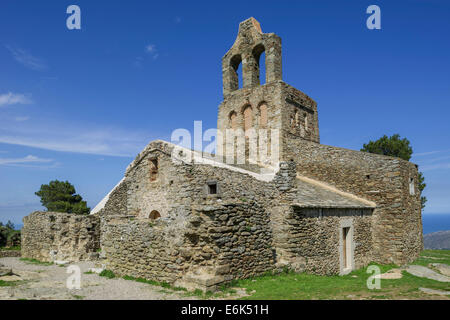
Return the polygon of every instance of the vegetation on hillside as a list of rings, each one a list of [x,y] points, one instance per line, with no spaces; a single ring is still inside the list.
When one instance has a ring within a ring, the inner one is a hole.
[[[382,137],[375,141],[370,141],[366,144],[363,144],[361,151],[378,154],[396,157],[400,158],[404,160],[409,161],[413,153],[413,149],[410,145],[410,141],[406,138],[401,139],[399,134],[395,134],[390,137],[386,135]],[[422,192],[426,186],[424,177],[422,172],[419,172],[418,182],[419,186],[419,190],[422,194]],[[425,196],[421,196],[421,204],[423,209],[427,200]]]
[[[89,214],[90,210],[87,206],[86,201],[83,201],[82,197],[76,193],[75,187],[67,181],[63,182],[63,181],[54,180],[47,184],[41,185],[40,190],[34,193],[41,198],[41,204],[49,211],[70,213],[79,214]]]
[[[11,221],[8,221],[4,226],[2,222],[0,222],[0,247],[3,247],[7,246],[16,248],[16,247],[20,246],[20,230],[15,230],[14,225]]]

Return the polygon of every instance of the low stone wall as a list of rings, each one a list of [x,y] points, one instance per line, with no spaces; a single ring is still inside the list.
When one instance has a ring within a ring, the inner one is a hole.
[[[102,225],[102,253],[106,258],[106,268],[121,276],[128,275],[158,281],[162,281],[189,288],[199,288],[205,290],[213,290],[226,281],[258,275],[274,268],[274,259],[271,244],[272,239],[269,223],[269,214],[252,201],[251,203],[217,205],[196,207],[186,221],[185,225],[173,230],[169,223],[163,220],[137,219],[133,216],[105,216]]]
[[[0,250],[0,258],[7,257],[21,257],[21,251],[19,250]]]
[[[91,260],[95,257],[99,248],[100,230],[100,222],[98,216],[94,215],[81,215],[53,212],[39,212],[37,211],[24,218],[23,221],[24,225],[22,231],[22,257],[46,261],[64,260],[73,261]]]

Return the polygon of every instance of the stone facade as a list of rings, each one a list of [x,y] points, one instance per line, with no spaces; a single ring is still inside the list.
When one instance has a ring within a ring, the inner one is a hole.
[[[22,248],[24,256],[45,260],[54,258],[88,259],[97,248],[101,248],[101,264],[119,275],[127,275],[165,282],[185,287],[212,290],[226,281],[259,275],[265,272],[286,268],[320,274],[344,274],[374,261],[403,264],[415,259],[423,248],[420,201],[417,167],[413,164],[399,159],[328,146],[320,144],[317,105],[310,97],[283,82],[281,71],[281,39],[273,33],[265,34],[256,20],[251,18],[240,24],[238,36],[232,48],[222,59],[224,100],[219,106],[218,129],[222,131],[229,129],[265,129],[279,133],[266,140],[258,138],[258,146],[268,144],[270,161],[264,158],[252,163],[248,146],[251,136],[246,134],[240,145],[218,140],[218,146],[224,153],[218,152],[216,156],[193,152],[160,140],[151,142],[126,169],[125,176],[93,210],[90,218],[50,213],[35,213],[24,219]],[[227,163],[221,156],[227,153],[237,154],[245,149],[244,163]],[[260,85],[259,72],[261,52],[266,52],[266,84]],[[243,86],[240,90],[237,70],[242,62]],[[275,148],[279,150],[278,158],[273,159]]]
[[[53,212],[40,212],[36,211],[23,219],[21,254],[25,258],[36,259],[40,261],[45,261],[66,260],[71,261],[90,260],[96,257],[99,248],[100,222],[98,216],[93,215],[89,216],[84,216],[72,214]]]

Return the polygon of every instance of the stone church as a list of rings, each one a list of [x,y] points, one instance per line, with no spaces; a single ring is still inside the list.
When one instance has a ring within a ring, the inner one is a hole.
[[[222,59],[224,100],[219,107],[217,128],[222,131],[239,128],[246,130],[252,128],[276,131],[278,135],[271,135],[271,152],[277,151],[277,161],[268,164],[261,161],[239,164],[220,161],[211,156],[201,161],[174,161],[173,155],[178,146],[160,140],[151,142],[127,168],[123,179],[93,210],[90,216],[77,216],[61,213],[35,212],[24,218],[22,256],[46,261],[97,259],[103,266],[118,275],[127,275],[165,282],[184,287],[211,290],[230,280],[249,277],[284,268],[319,274],[345,274],[372,261],[402,265],[416,259],[423,248],[420,193],[418,187],[418,171],[416,165],[402,159],[356,151],[320,144],[317,104],[313,99],[282,81],[281,38],[273,33],[263,33],[259,24],[253,17],[240,23],[237,39]],[[260,57],[265,53],[265,84],[260,84]],[[238,67],[242,69],[242,88],[239,88]],[[249,153],[247,146],[249,138],[244,138],[245,155]],[[224,142],[223,149],[229,152],[230,144]]]

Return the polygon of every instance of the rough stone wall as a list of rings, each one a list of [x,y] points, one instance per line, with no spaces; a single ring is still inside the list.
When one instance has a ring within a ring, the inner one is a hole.
[[[148,146],[127,170],[124,184],[131,189],[111,194],[109,201],[117,203],[116,196],[126,202],[127,211],[120,215],[112,215],[107,212],[108,202],[102,212],[101,246],[107,268],[120,275],[128,275],[172,283],[186,287],[213,289],[225,281],[257,275],[280,267],[283,261],[299,257],[297,252],[292,249],[292,241],[298,234],[297,228],[289,223],[293,218],[289,215],[292,210],[292,203],[299,197],[295,161],[280,163],[280,170],[271,181],[258,180],[251,175],[221,167],[201,164],[173,163],[170,155],[172,151],[167,144],[156,142]],[[339,218],[319,220],[311,220],[307,227],[323,229],[320,236],[326,240],[327,254],[322,254],[315,243],[308,242],[310,254],[318,259],[303,264],[302,269],[324,274],[339,272],[339,266],[335,266],[340,257],[331,243],[339,236]],[[355,236],[360,237],[362,242],[355,255],[358,266],[362,266],[370,261],[367,247],[371,247],[370,230],[370,218],[361,218],[369,227],[360,227],[359,217],[350,210],[340,214],[351,216],[356,229]],[[146,208],[146,212],[160,207],[162,214],[160,219],[152,220],[135,208]],[[148,168],[152,166],[148,160],[157,158],[159,165],[157,180],[151,181]],[[159,190],[165,188],[167,207],[162,208]],[[208,194],[208,183],[216,183],[217,194]]]
[[[247,175],[208,165],[174,164],[170,156],[171,150],[162,145],[155,143],[142,153],[127,171],[124,183],[130,189],[112,194],[101,213],[102,218],[101,245],[107,268],[121,275],[130,275],[159,281],[176,282],[187,285],[194,283],[199,287],[209,289],[227,280],[238,277],[247,277],[273,268],[273,256],[271,246],[271,233],[269,225],[269,212],[262,207],[272,196],[276,189]],[[127,210],[119,215],[113,215],[108,212],[109,202],[116,203],[126,201]],[[150,165],[148,160],[157,158],[159,164],[158,179],[150,182],[148,171]],[[161,210],[161,218],[153,220],[141,212],[147,212],[154,209]],[[207,194],[207,184],[213,180],[217,183],[217,194]],[[161,196],[167,205],[161,207]],[[253,187],[247,188],[250,183]]]
[[[99,217],[95,215],[81,215],[53,212],[39,212],[37,211],[23,218],[22,239],[21,249],[22,253],[22,257],[45,261],[66,260],[73,261],[90,260],[94,258],[99,247],[100,229],[99,222]]]
[[[182,230],[181,228],[178,234],[174,234],[165,228],[168,222],[161,219],[155,221],[148,219],[137,219],[133,216],[115,216],[109,215],[104,217],[104,223],[102,223],[102,238],[101,243],[102,249],[102,253],[107,259],[106,264],[107,268],[113,271],[118,275],[126,275],[144,278],[162,282],[172,283],[183,274],[184,268],[179,259],[180,255],[178,249],[183,245]]]
[[[342,272],[340,252],[341,238],[341,222],[346,220],[349,226],[353,226],[353,241],[354,245],[353,252],[354,263],[353,268],[360,268],[366,265],[371,261],[372,245],[372,210],[367,209],[297,208],[293,207],[290,211],[285,221],[287,226],[286,230],[289,236],[283,247],[286,253],[284,257],[297,271],[303,271],[320,274],[336,274]]]
[[[297,163],[297,171],[302,175],[325,182],[342,190],[375,202],[377,207],[373,214],[374,218],[373,239],[374,259],[380,262],[387,263],[405,264],[417,258],[423,248],[420,200],[418,188],[417,166],[409,162],[396,158],[356,151],[313,143],[302,139],[284,139],[282,159],[294,159]],[[409,178],[414,179],[416,193],[412,197],[409,193]]]
[[[283,82],[282,85],[282,99],[280,105],[282,112],[282,133],[279,135],[291,139],[298,139],[300,138],[319,143],[320,141],[318,118],[317,103],[310,97],[299,90]]]

